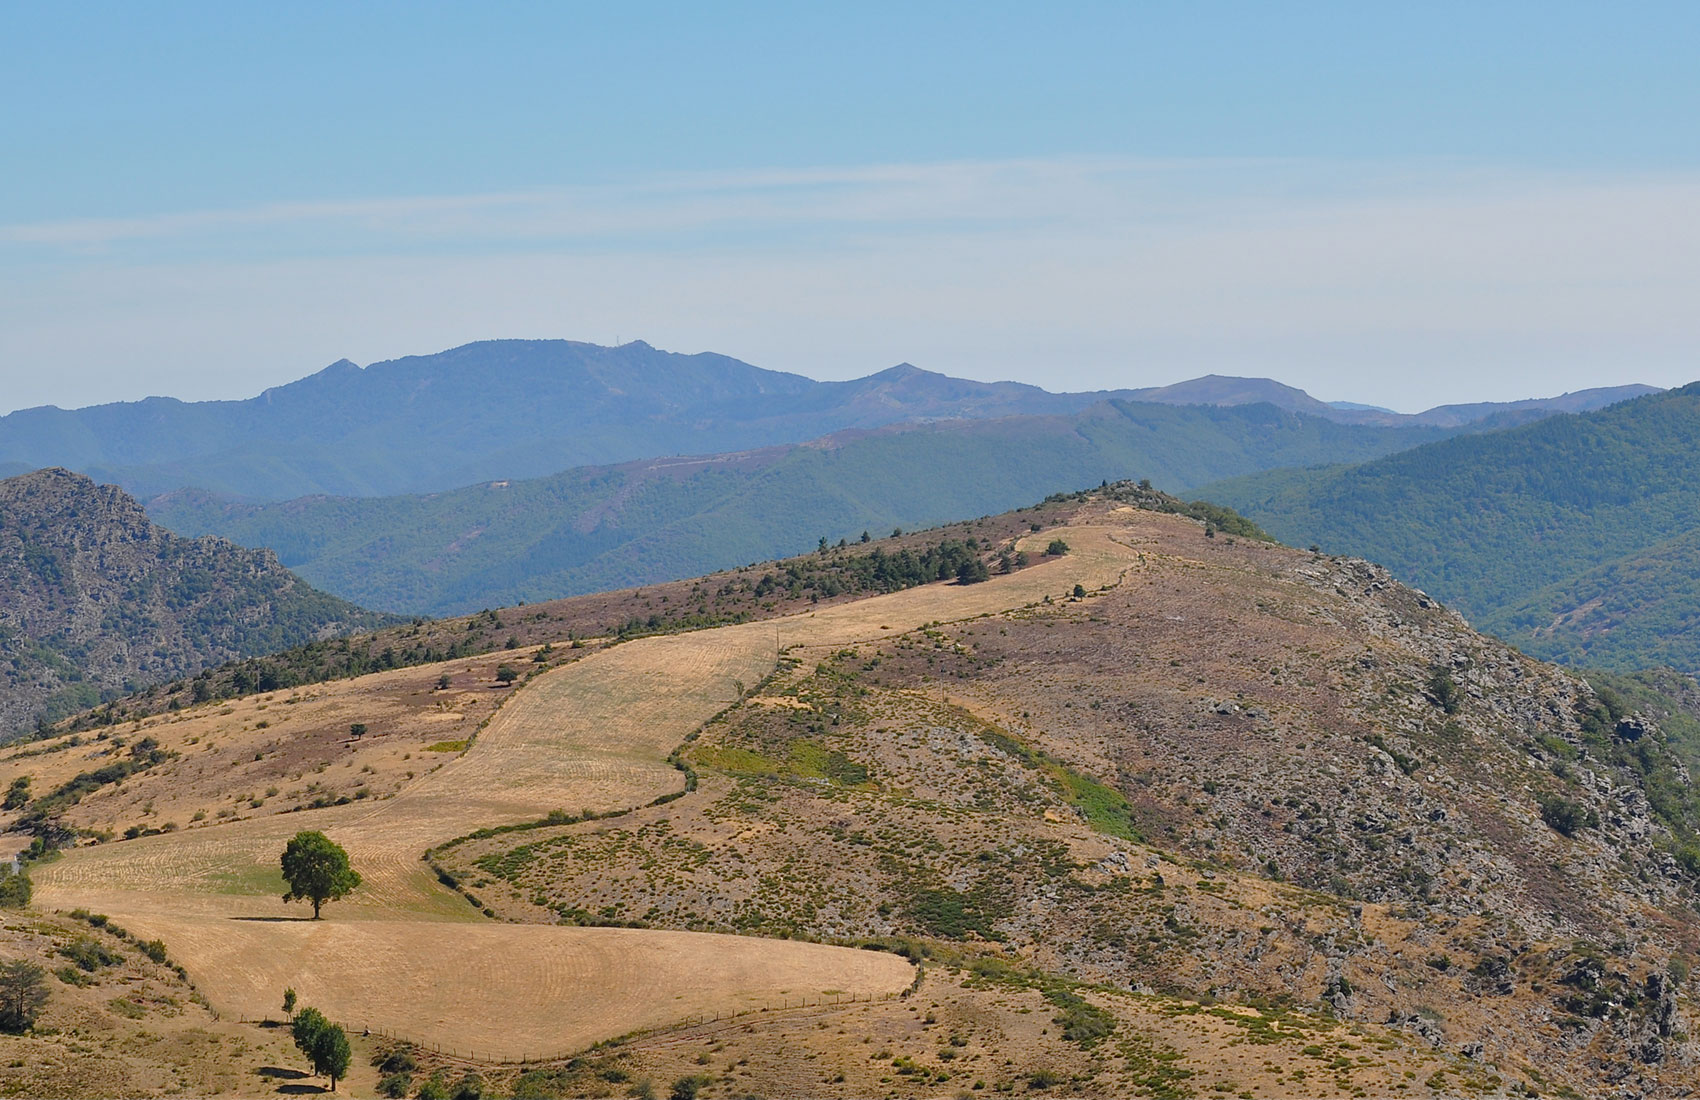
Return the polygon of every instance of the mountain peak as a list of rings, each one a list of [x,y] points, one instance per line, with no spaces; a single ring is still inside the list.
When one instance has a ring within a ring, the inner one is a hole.
[[[925,370],[905,361],[868,376],[867,380],[877,379],[886,380],[901,379],[915,377],[946,377],[935,372]]]

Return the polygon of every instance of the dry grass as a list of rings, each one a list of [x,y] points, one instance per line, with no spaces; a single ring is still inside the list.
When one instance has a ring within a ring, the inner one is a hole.
[[[1077,583],[1095,587],[1116,582],[1131,555],[1108,525],[1060,531],[1075,549],[1069,556],[976,586],[934,585],[766,622],[642,640],[595,652],[540,677],[512,695],[465,754],[415,774],[386,799],[239,821],[79,850],[36,870],[41,905],[97,909],[164,940],[218,1006],[240,1013],[271,1004],[289,983],[330,1014],[452,1046],[475,1032],[490,1052],[508,1056],[599,1039],[697,1014],[737,1011],[781,991],[894,992],[908,983],[910,968],[896,957],[800,943],[633,930],[518,927],[485,923],[461,897],[438,885],[419,857],[433,845],[481,827],[531,820],[552,811],[625,809],[679,789],[684,779],[665,759],[686,735],[769,673],[782,646],[848,644],[1063,596]],[[289,835],[318,828],[346,847],[366,881],[353,896],[328,908],[329,922],[299,922],[281,902],[275,861]],[[399,718],[378,701],[416,695],[439,671],[427,667],[326,686],[297,707],[317,705],[321,731],[364,719],[376,735]],[[255,729],[263,700],[247,700],[190,720],[205,723],[201,734],[159,725],[185,748],[189,737],[252,741],[273,731]],[[415,705],[405,753],[464,732],[472,717]],[[177,791],[162,771],[154,805],[188,806],[221,780],[203,769]],[[396,759],[384,774],[407,774]]]
[[[419,775],[447,763],[448,756],[424,751],[434,743],[469,737],[512,692],[494,682],[495,669],[505,661],[530,669],[533,650],[528,648],[205,704],[106,728],[0,748],[0,789],[21,775],[30,777],[32,794],[39,797],[79,774],[126,757],[131,746],[146,737],[177,756],[121,783],[92,792],[63,815],[75,826],[120,835],[130,827],[192,829],[348,799],[388,797]],[[585,651],[556,648],[550,658],[555,664]],[[349,730],[357,722],[368,730],[356,739]],[[451,680],[447,690],[436,686],[443,675]]]

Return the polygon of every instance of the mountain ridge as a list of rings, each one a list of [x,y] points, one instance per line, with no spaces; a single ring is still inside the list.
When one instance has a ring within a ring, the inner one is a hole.
[[[725,453],[802,442],[840,431],[906,422],[1072,414],[1107,399],[1169,404],[1239,405],[1262,401],[1337,422],[1385,427],[1458,426],[1502,416],[1542,416],[1549,401],[1606,402],[1618,392],[1467,407],[1440,425],[1402,414],[1339,409],[1272,380],[1210,376],[1168,386],[1058,394],[1024,382],[963,380],[903,363],[858,380],[822,382],[713,353],[673,354],[637,340],[614,348],[568,340],[492,340],[360,366],[344,358],[308,376],[241,400],[190,402],[161,397],[68,410],[45,406],[0,416],[0,468],[65,466],[147,497],[191,486],[253,500],[283,500],[318,492],[361,497],[439,491],[489,480],[543,476],[578,466],[605,465],[665,455]]]

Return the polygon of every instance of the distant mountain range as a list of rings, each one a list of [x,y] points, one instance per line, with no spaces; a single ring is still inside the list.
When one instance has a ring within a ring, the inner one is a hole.
[[[1268,472],[1205,487],[1200,494],[1244,512],[1283,541],[1368,557],[1456,606],[1478,624],[1538,656],[1582,665],[1621,669],[1667,664],[1694,675],[1700,671],[1700,382],[1581,415],[1555,417],[1507,431],[1457,436],[1355,466]]]
[[[1177,492],[1210,480],[1270,467],[1364,459],[1444,437],[1457,429],[1349,425],[1281,410],[1268,405],[1176,406],[1107,400],[1072,415],[965,420],[844,432],[811,443],[707,457],[650,459],[614,466],[580,468],[538,480],[504,480],[444,493],[377,498],[315,496],[282,503],[245,503],[201,491],[176,492],[150,501],[150,513],[161,523],[184,534],[217,533],[245,545],[270,547],[311,582],[368,606],[410,614],[445,614],[684,577],[808,550],[823,536],[833,541],[998,512],[1056,493],[1123,478],[1145,478]]]
[[[804,442],[841,431],[945,420],[1075,414],[1108,399],[1163,404],[1236,406],[1261,403],[1339,423],[1380,427],[1498,426],[1561,411],[1595,408],[1647,391],[1649,387],[1622,387],[1501,405],[1447,406],[1412,416],[1359,407],[1335,407],[1273,380],[1210,376],[1163,387],[1087,393],[1052,393],[1028,384],[961,380],[903,365],[848,382],[819,382],[713,354],[684,355],[660,351],[640,341],[613,348],[567,341],[496,340],[359,367],[345,359],[307,378],[242,401],[185,402],[163,397],[68,411],[45,406],[0,417],[0,475],[63,465],[146,497],[190,486],[261,502],[314,494],[369,496],[440,491],[492,480],[537,477],[573,468],[682,454],[714,454]]]
[[[169,680],[239,657],[275,652],[311,640],[381,625],[390,620],[313,589],[283,568],[269,551],[244,549],[218,538],[183,539],[152,524],[140,506],[123,492],[61,469],[49,469],[0,481],[0,740],[24,730],[39,716],[52,720],[136,688]]]

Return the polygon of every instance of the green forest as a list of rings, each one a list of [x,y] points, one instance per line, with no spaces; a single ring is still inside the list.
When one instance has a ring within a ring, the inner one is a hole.
[[[1276,471],[1210,485],[1200,495],[1238,508],[1287,543],[1369,558],[1462,611],[1474,623],[1538,655],[1574,664],[1622,669],[1668,664],[1690,672],[1700,668],[1700,458],[1700,383],[1589,413],[1554,417],[1525,427],[1453,438],[1360,464]]]
[[[1015,508],[1066,486],[1144,477],[1169,492],[1183,492],[1205,481],[1272,467],[1365,459],[1447,435],[1442,429],[1351,427],[1262,405],[1224,408],[1106,402],[1075,416],[1010,418],[876,432],[835,442],[708,459],[670,459],[570,471],[549,478],[474,486],[446,493],[382,498],[313,497],[267,506],[235,503],[204,493],[175,493],[148,504],[154,520],[185,535],[218,534],[244,545],[272,547],[283,563],[317,586],[366,606],[403,614],[441,615],[686,577],[808,551],[819,539],[856,538],[861,531],[922,527]]]

